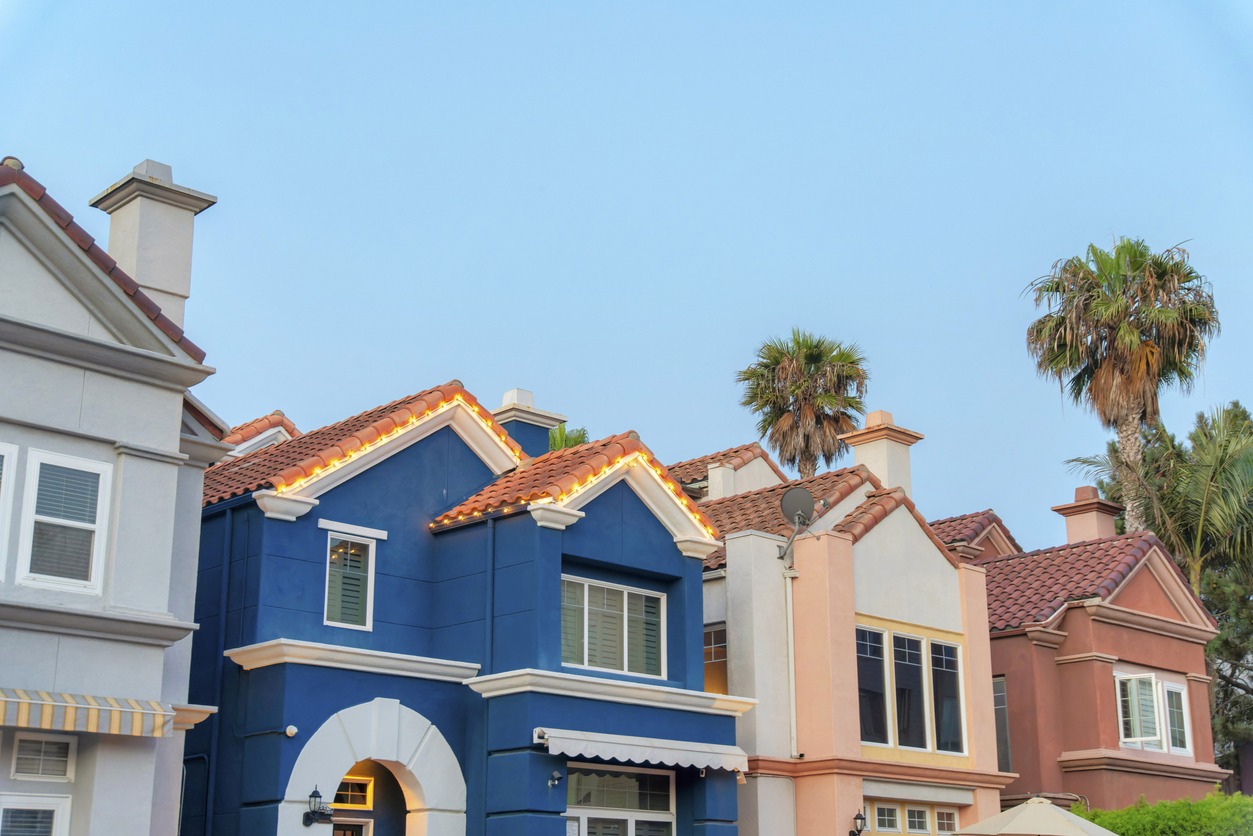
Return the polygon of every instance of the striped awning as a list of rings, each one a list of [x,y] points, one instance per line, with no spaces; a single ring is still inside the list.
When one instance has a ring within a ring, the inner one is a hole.
[[[741,773],[747,771],[747,754],[737,746],[568,730],[543,727],[533,729],[533,742],[546,746],[550,753],[578,757],[590,757],[634,763],[719,769]]]
[[[154,701],[7,688],[0,688],[0,726],[56,731],[71,731],[146,737],[169,737],[173,732],[174,712],[171,706]]]

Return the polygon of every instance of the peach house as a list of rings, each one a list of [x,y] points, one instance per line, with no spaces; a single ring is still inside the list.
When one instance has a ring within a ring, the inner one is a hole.
[[[999,768],[1018,774],[1001,798],[1005,807],[1042,794],[1067,807],[1080,795],[1094,807],[1120,808],[1137,802],[1202,797],[1229,773],[1214,764],[1204,646],[1216,633],[1215,624],[1160,541],[1148,532],[1117,536],[1113,522],[1121,507],[1100,499],[1094,487],[1078,488],[1075,501],[1052,509],[1066,518],[1067,545],[1023,553],[1004,524],[991,510],[933,522],[931,527],[959,559],[986,571]]]
[[[741,833],[788,836],[847,832],[862,812],[868,833],[945,834],[1000,811],[999,791],[1014,777],[997,771],[995,729],[983,720],[993,713],[984,569],[954,555],[932,532],[910,498],[909,448],[923,436],[895,426],[889,413],[876,412],[867,417],[867,428],[845,437],[856,458],[852,467],[790,482],[758,446],[749,445],[673,466],[671,471],[724,536],[724,546],[705,561],[706,687],[757,698],[757,709],[737,719],[737,744],[750,755],[746,783],[738,788]],[[779,509],[782,493],[794,486],[806,487],[816,500],[815,512],[784,558],[779,555],[795,529]]]

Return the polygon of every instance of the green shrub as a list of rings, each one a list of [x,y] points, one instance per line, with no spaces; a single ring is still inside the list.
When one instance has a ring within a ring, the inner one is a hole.
[[[1187,800],[1169,801],[1148,805],[1143,798],[1133,806],[1119,810],[1083,810],[1079,804],[1072,808],[1073,812],[1121,836],[1248,836],[1253,833],[1253,796],[1236,795],[1223,795],[1216,790],[1200,801]]]

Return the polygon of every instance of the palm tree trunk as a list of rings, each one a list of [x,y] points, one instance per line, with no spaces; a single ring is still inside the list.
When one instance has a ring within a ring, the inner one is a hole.
[[[1123,488],[1123,500],[1126,507],[1125,514],[1125,533],[1131,533],[1146,530],[1146,522],[1140,513],[1140,497],[1138,471],[1143,458],[1143,447],[1140,433],[1141,427],[1140,415],[1132,417],[1124,417],[1117,422],[1116,428],[1119,449],[1125,471],[1121,480]]]
[[[798,469],[801,478],[808,478],[816,474],[817,458],[812,452],[805,451],[800,454],[798,461]]]

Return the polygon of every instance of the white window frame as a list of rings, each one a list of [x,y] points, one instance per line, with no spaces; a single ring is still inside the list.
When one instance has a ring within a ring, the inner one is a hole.
[[[627,823],[627,833],[633,833],[636,820],[666,822],[672,824],[672,832],[677,831],[676,810],[676,785],[674,770],[651,769],[596,763],[571,761],[566,764],[568,769],[585,769],[597,771],[607,771],[664,775],[669,776],[669,810],[665,812],[577,806],[572,808],[568,804],[562,815],[565,820],[578,820],[580,835],[587,833],[587,818],[604,818],[625,819]]]
[[[373,826],[374,820],[367,818],[359,818],[347,817],[333,814],[332,819],[332,824],[357,825],[362,826],[362,832],[363,836],[373,836]]]
[[[874,832],[898,833],[902,832],[903,823],[901,815],[901,809],[899,805],[895,804],[890,804],[875,802],[873,814]],[[880,825],[879,818],[879,810],[886,810],[891,809],[895,814],[896,827],[884,827]]]
[[[892,699],[892,711],[890,716],[894,723],[899,721],[895,703],[897,689],[895,685],[895,639],[900,638],[918,640],[921,645],[922,694],[924,734],[925,741],[922,747],[903,745],[897,738],[898,749],[906,751],[929,752],[935,751],[932,718],[933,713],[930,662],[930,643],[926,636],[905,632],[890,631],[891,640],[891,679],[888,686]],[[937,752],[941,754],[959,754],[948,752]]]
[[[372,632],[376,565],[377,561],[377,543],[374,539],[360,536],[336,529],[328,531],[326,543],[325,560],[325,575],[323,593],[323,603],[324,625],[339,628]],[[331,569],[331,550],[333,541],[337,539],[368,545],[369,549],[365,615],[365,625],[359,625],[330,620],[328,604],[329,600]]]
[[[660,674],[651,674],[629,671],[627,667],[629,654],[627,643],[629,622],[624,609],[622,643],[623,653],[623,667],[619,669],[564,662],[564,647],[562,667],[584,670],[609,672],[650,679],[663,680],[668,679],[668,610],[666,593],[653,590],[611,583],[585,577],[563,573],[560,580],[582,584],[585,588],[583,603],[583,642],[584,652],[583,659],[587,659],[588,633],[588,611],[586,587],[593,586],[610,589],[620,590],[624,592],[624,606],[626,593],[635,593],[660,599]]]
[[[74,781],[77,747],[77,738],[72,735],[49,734],[43,733],[19,731],[15,735],[13,745],[13,755],[11,767],[11,778],[15,780],[43,781],[48,782],[70,783]],[[24,740],[32,740],[65,742],[69,744],[68,750],[67,769],[65,776],[48,776],[18,772],[18,754],[20,742]]]
[[[1163,679],[1159,674],[1150,671],[1115,669],[1114,674],[1115,704],[1117,708],[1117,721],[1121,747],[1183,755],[1193,755],[1193,739],[1188,690],[1185,684]],[[1121,683],[1128,680],[1146,680],[1151,682],[1157,731],[1157,735],[1132,738],[1123,738],[1123,702],[1121,692]],[[1186,747],[1174,747],[1170,740],[1170,721],[1166,698],[1167,691],[1180,694],[1186,741]]]
[[[36,587],[99,595],[102,590],[104,562],[110,536],[109,523],[113,464],[30,448],[27,457],[26,479],[21,520],[21,539],[17,577],[18,584]],[[44,463],[97,474],[100,478],[95,523],[90,525],[50,518],[53,524],[94,531],[89,581],[81,581],[30,572],[30,567],[37,498],[39,468]]]
[[[935,832],[941,836],[947,833],[957,833],[960,829],[960,816],[958,810],[951,808],[942,808],[938,807],[934,809],[934,818]],[[953,818],[953,830],[941,831],[939,818],[942,813],[952,814]]]
[[[931,821],[931,811],[928,807],[906,806],[905,811],[905,819],[904,824],[906,832],[912,834],[932,834]],[[915,827],[909,823],[909,819],[910,813],[917,813],[919,812],[923,813],[924,819],[924,826],[920,829]]]
[[[942,750],[938,749],[938,741],[931,741],[936,754],[956,756],[965,756],[969,754],[969,730],[967,724],[967,697],[964,679],[965,667],[964,646],[958,642],[927,638],[926,663],[928,682],[928,703],[934,713],[934,687],[932,681],[931,645],[936,644],[956,649],[957,677],[962,746],[961,751]],[[934,719],[928,728],[933,737],[936,732]]]
[[[71,796],[65,795],[51,795],[4,793],[0,792],[0,815],[5,809],[50,810],[54,811],[53,836],[69,836],[70,828]]]
[[[14,484],[17,479],[18,446],[0,441],[0,459],[3,463],[3,470],[0,476],[0,583],[4,581],[8,553],[13,531],[20,528],[20,524],[15,525],[13,521],[13,508]]]
[[[882,748],[895,748],[896,742],[896,730],[895,699],[892,687],[893,677],[893,666],[891,635],[889,631],[857,623],[854,635],[854,642],[856,642],[856,630],[863,630],[880,635],[882,639],[883,696],[884,700],[885,721],[887,732],[887,741],[883,743],[861,740],[861,745]],[[859,737],[860,735],[860,716],[859,719]]]

